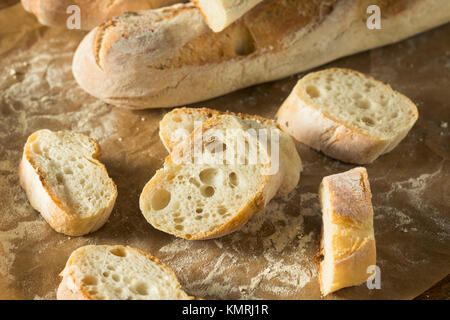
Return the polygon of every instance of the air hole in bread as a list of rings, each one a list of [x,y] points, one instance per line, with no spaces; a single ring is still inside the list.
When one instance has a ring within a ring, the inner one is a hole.
[[[218,213],[221,215],[225,215],[227,213],[227,209],[223,206],[219,206],[218,209]]]
[[[58,173],[56,176],[56,179],[58,184],[62,184],[63,182],[63,178],[62,174]]]
[[[120,278],[121,279],[119,275],[118,274],[114,274],[113,273],[112,278],[115,282],[120,282]]]
[[[85,276],[82,280],[83,284],[87,286],[96,286],[98,284],[98,280],[93,276],[90,276],[89,275]]]
[[[251,34],[247,28],[243,27],[237,30],[236,29],[236,34],[234,36],[234,52],[239,56],[245,56],[249,55],[255,51],[256,49],[254,40]]]
[[[177,116],[174,116],[172,119],[173,121],[178,123],[182,122],[182,121],[181,117]]]
[[[114,249],[110,250],[110,253],[116,256],[121,257],[126,257],[126,253],[125,249],[121,247],[116,247],[118,248],[112,248]],[[112,270],[114,270],[113,268]]]
[[[106,271],[102,273],[103,277],[109,277],[110,273],[107,271]]]
[[[176,230],[181,231],[184,229],[184,226],[180,225],[176,225],[175,228]]]
[[[151,201],[151,204],[153,209],[158,211],[163,209],[167,207],[171,199],[171,193],[166,190],[162,189],[156,191],[155,192]]]
[[[373,126],[375,125],[375,121],[373,119],[366,117],[364,117],[363,119],[362,117],[362,121],[368,126]]]
[[[73,172],[71,168],[67,167],[65,168],[64,169],[64,173],[69,175],[73,174]]]
[[[229,179],[231,187],[233,187],[233,188],[237,186],[238,186],[239,182],[238,180],[238,176],[235,172],[231,172],[229,175]]]
[[[211,186],[203,186],[200,191],[201,191],[201,194],[205,197],[212,197],[214,195],[215,191],[215,189]]]
[[[33,142],[32,147],[33,152],[40,155],[42,151],[41,150],[40,145],[38,143],[34,143]]]
[[[199,186],[200,188],[200,183],[195,179],[191,177],[189,180],[189,184],[190,183],[198,188]]]
[[[197,212],[198,214],[203,212],[203,208],[197,208],[196,210],[196,214]]]
[[[306,92],[310,98],[316,98],[320,97],[320,92],[318,88],[310,85],[306,88]]]
[[[176,223],[181,223],[185,220],[184,217],[178,217],[180,218],[175,218],[174,221]]]
[[[356,102],[356,106],[361,109],[369,109],[371,104],[370,103],[368,100],[364,99],[365,100],[360,100]]]
[[[111,271],[115,271],[115,267],[113,266],[109,265],[108,264],[107,269]]]
[[[201,182],[207,185],[218,185],[220,182],[220,172],[215,168],[209,168],[201,171],[199,175]]]
[[[142,282],[137,282],[131,289],[131,291],[136,294],[144,296],[148,295],[148,287],[146,283]]]
[[[361,94],[357,92],[358,93],[354,93],[353,98],[356,100],[358,100],[362,98],[362,95]]]

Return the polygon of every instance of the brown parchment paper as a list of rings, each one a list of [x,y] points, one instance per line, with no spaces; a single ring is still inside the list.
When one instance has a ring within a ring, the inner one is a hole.
[[[220,239],[194,242],[176,238],[153,229],[144,219],[138,208],[139,195],[144,185],[161,165],[167,154],[158,137],[158,122],[168,110],[130,111],[109,106],[83,92],[72,78],[71,65],[73,52],[85,33],[41,26],[18,5],[0,9],[0,298],[15,299],[54,299],[59,280],[58,276],[72,250],[87,244],[126,244],[150,252],[170,266],[179,277],[183,287],[190,295],[212,299],[320,299],[316,266],[313,257],[317,254],[321,220],[317,191],[323,176],[347,170],[353,167],[326,157],[298,143],[297,148],[305,164],[298,188],[285,198],[272,201],[264,212],[257,214],[239,231]],[[372,186],[378,259],[377,263],[381,270],[381,290],[369,290],[365,285],[344,289],[328,297],[332,299],[408,299],[416,297],[448,274],[450,270],[450,155],[448,123],[450,119],[450,24],[397,44],[339,60],[329,65],[356,69],[389,83],[417,103],[421,117],[406,139],[394,150],[367,167]],[[102,159],[118,187],[118,199],[110,219],[101,230],[85,237],[68,237],[54,232],[31,206],[19,184],[17,170],[24,143],[31,133],[42,128],[82,132],[99,140],[102,150]],[[272,117],[302,74],[279,81],[248,88],[216,99],[195,105]]]

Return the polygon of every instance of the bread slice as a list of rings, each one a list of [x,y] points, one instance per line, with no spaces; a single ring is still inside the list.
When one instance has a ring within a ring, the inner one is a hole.
[[[319,193],[323,216],[323,224],[321,244],[321,249],[323,260],[320,265],[319,279],[321,292],[324,296],[345,287],[360,285],[366,281],[369,276],[367,268],[376,264],[376,250],[373,223],[373,210],[371,200],[371,192],[366,168],[356,168],[349,171],[324,178],[320,186]]]
[[[159,170],[144,188],[140,198],[140,208],[147,221],[158,229],[182,238],[193,240],[216,238],[235,231],[248,221],[252,215],[262,210],[279,190],[285,175],[285,169],[275,164],[279,160],[273,157],[275,153],[271,139],[283,133],[278,129],[267,130],[257,121],[244,119],[231,115],[219,115],[208,120],[194,130],[188,139],[177,145],[166,159],[163,169]],[[263,129],[267,131],[268,143],[264,145],[257,135]]]
[[[116,185],[108,175],[106,168],[100,161],[100,151],[98,143],[93,139],[81,134],[66,132],[53,132],[49,130],[39,130],[31,135],[26,142],[19,170],[20,182],[31,204],[57,232],[72,236],[80,236],[98,230],[107,221],[113,208],[117,195]]]
[[[126,246],[116,245],[88,245],[75,250],[69,258],[64,269],[60,274],[63,278],[56,295],[58,300],[177,300],[192,299],[181,288],[179,281],[172,270],[153,256],[137,249]]]
[[[309,74],[299,81],[278,112],[277,121],[281,127],[299,141],[331,157],[345,162],[361,164],[371,163],[381,155],[389,152],[397,146],[410,130],[418,118],[418,111],[413,102],[405,96],[395,91],[388,85],[355,71],[344,69],[333,68]]]
[[[175,3],[186,2],[182,0],[92,0],[21,0],[23,6],[28,12],[33,13],[42,24],[49,26],[57,26],[66,27],[68,19],[74,14],[66,12],[70,6],[75,5],[80,9],[81,17],[80,21],[82,30],[91,30],[107,20],[124,13],[133,11],[153,9],[171,5]]]
[[[242,114],[237,114],[230,112],[220,112],[214,109],[202,108],[177,108],[166,114],[161,121],[159,134],[162,141],[169,153],[174,149],[174,147],[183,141],[193,132],[194,128],[211,118],[221,114],[233,115],[243,119],[257,121],[260,125],[269,130],[274,129],[281,129],[273,120],[254,115]],[[293,139],[286,133],[280,131],[280,169],[285,171],[283,182],[276,196],[282,197],[288,194],[298,185],[302,168],[302,164],[301,159],[296,149]]]
[[[214,32],[219,32],[223,30],[250,10],[263,0],[242,0],[238,1],[234,0],[191,0],[197,7],[200,11],[205,20],[205,21]]]

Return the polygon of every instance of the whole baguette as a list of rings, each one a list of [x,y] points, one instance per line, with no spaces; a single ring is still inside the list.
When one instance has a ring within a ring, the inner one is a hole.
[[[42,24],[50,26],[66,26],[67,20],[72,13],[67,13],[67,8],[72,5],[76,5],[80,8],[81,18],[81,30],[90,30],[95,27],[108,20],[125,12],[130,11],[147,10],[161,7],[171,5],[178,2],[182,2],[182,0],[118,0],[114,1],[108,0],[22,0],[22,4],[25,9],[35,15]]]
[[[298,0],[289,2],[268,0],[259,5],[241,19],[220,33],[215,33],[208,28],[198,10],[191,4],[179,4],[171,7],[120,16],[91,31],[81,43],[74,57],[73,73],[80,86],[91,94],[109,103],[134,109],[172,107],[200,101],[219,96],[244,87],[277,79],[309,69],[347,55],[395,42],[450,21],[450,0],[404,0],[392,1],[342,0],[314,1]],[[366,10],[369,4],[379,4],[383,15],[382,30],[369,30],[366,25],[367,14]]]

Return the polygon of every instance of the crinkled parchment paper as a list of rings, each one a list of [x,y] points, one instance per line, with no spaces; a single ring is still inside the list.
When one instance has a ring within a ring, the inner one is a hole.
[[[59,280],[58,276],[72,250],[87,244],[127,244],[152,253],[174,269],[187,293],[198,297],[218,299],[313,299],[320,298],[316,265],[312,258],[317,254],[321,220],[317,191],[323,176],[347,170],[353,167],[326,157],[298,143],[297,147],[304,162],[304,170],[298,188],[284,199],[272,201],[265,211],[255,216],[239,231],[220,239],[194,242],[176,238],[153,229],[144,219],[138,207],[139,195],[144,185],[162,164],[166,153],[158,137],[158,122],[168,110],[131,111],[108,106],[85,93],[76,85],[71,72],[72,54],[85,33],[41,26],[19,5],[0,10],[0,298],[53,299]],[[336,299],[373,299],[388,298],[409,299],[418,295],[446,276],[450,270],[450,156],[448,123],[450,119],[450,24],[397,44],[340,60],[330,65],[357,69],[388,83],[417,102],[420,112],[420,119],[406,139],[392,152],[367,167],[372,185],[378,259],[377,263],[381,270],[381,290],[370,290],[364,285],[339,291],[328,297]],[[68,237],[54,232],[31,206],[19,184],[17,170],[24,143],[31,133],[42,128],[82,132],[99,140],[102,148],[102,158],[118,187],[119,197],[110,219],[101,230],[85,237]],[[286,79],[246,89],[196,105],[273,117],[301,74]]]

